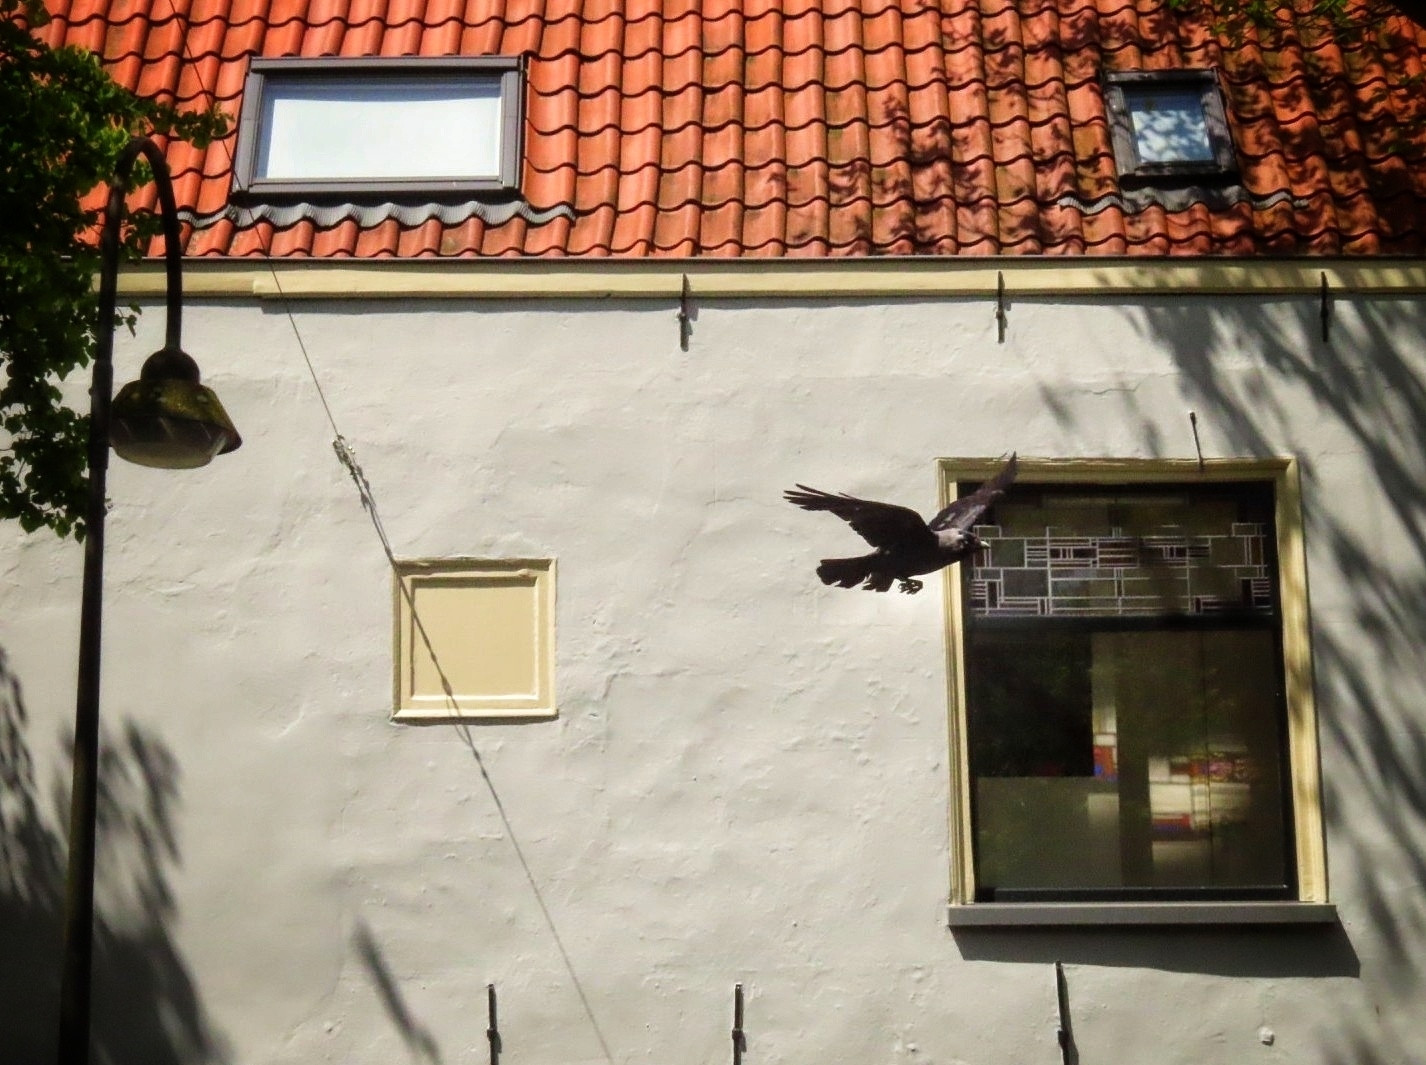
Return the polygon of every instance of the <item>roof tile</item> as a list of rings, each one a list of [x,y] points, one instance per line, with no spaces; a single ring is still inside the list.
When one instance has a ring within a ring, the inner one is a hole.
[[[53,0],[46,39],[98,51],[113,76],[141,92],[238,115],[249,59],[259,55],[527,55],[528,61],[522,190],[533,211],[563,208],[566,215],[534,225],[519,213],[504,222],[385,221],[364,231],[351,219],[321,230],[308,221],[284,228],[226,218],[235,131],[203,151],[175,144],[168,153],[179,197],[203,222],[186,237],[188,254],[208,256],[765,256],[1007,254],[1418,254],[1426,249],[1426,102],[1418,88],[1426,63],[1426,29],[1401,13],[1364,33],[1340,33],[1308,24],[1285,6],[1271,29],[1248,28],[1239,41],[1201,8],[1157,0],[190,0]],[[1241,195],[1190,200],[1175,210],[1121,199],[1099,81],[1103,70],[1219,66],[1241,168]],[[1367,0],[1347,0],[1359,17]]]

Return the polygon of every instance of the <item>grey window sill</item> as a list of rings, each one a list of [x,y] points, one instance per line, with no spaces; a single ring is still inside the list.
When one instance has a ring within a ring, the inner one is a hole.
[[[1337,922],[1336,907],[1329,903],[1287,902],[1194,902],[986,903],[948,906],[948,924],[950,928],[999,927],[1186,925],[1275,925],[1328,924]]]

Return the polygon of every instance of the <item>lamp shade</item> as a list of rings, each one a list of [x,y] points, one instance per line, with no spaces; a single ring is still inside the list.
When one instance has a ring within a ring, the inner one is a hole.
[[[237,449],[242,439],[213,391],[201,384],[197,364],[183,351],[174,347],[161,349],[146,360],[139,379],[126,385],[112,398],[109,439],[114,451],[125,460],[144,466],[175,469],[200,467],[210,462],[214,456]]]

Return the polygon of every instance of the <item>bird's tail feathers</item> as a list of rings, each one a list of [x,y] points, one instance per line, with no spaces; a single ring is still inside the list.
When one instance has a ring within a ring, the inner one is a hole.
[[[852,588],[864,582],[869,590],[886,591],[890,586],[891,578],[887,576],[884,582],[873,575],[873,566],[874,556],[857,556],[859,557],[825,559],[820,562],[816,572],[824,584]]]

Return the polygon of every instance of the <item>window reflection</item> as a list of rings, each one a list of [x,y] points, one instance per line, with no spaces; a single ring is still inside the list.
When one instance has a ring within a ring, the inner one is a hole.
[[[345,78],[275,80],[263,94],[261,124],[266,135],[258,147],[256,176],[265,179],[311,179],[454,178],[500,174],[502,103],[499,79],[490,76],[399,78],[389,77],[367,81]]]
[[[1198,88],[1177,88],[1169,86],[1152,86],[1141,88],[1126,88],[1125,97],[1135,137],[1140,163],[1213,162],[1215,155],[1205,116],[1202,93]]]
[[[1271,492],[1264,486],[1230,486],[1167,493],[1050,489],[1013,493],[993,514],[992,549],[968,574],[971,609],[966,632],[967,693],[976,876],[981,898],[1162,895],[1166,894],[1285,895],[1292,875],[1282,753],[1284,718],[1272,551]]]

